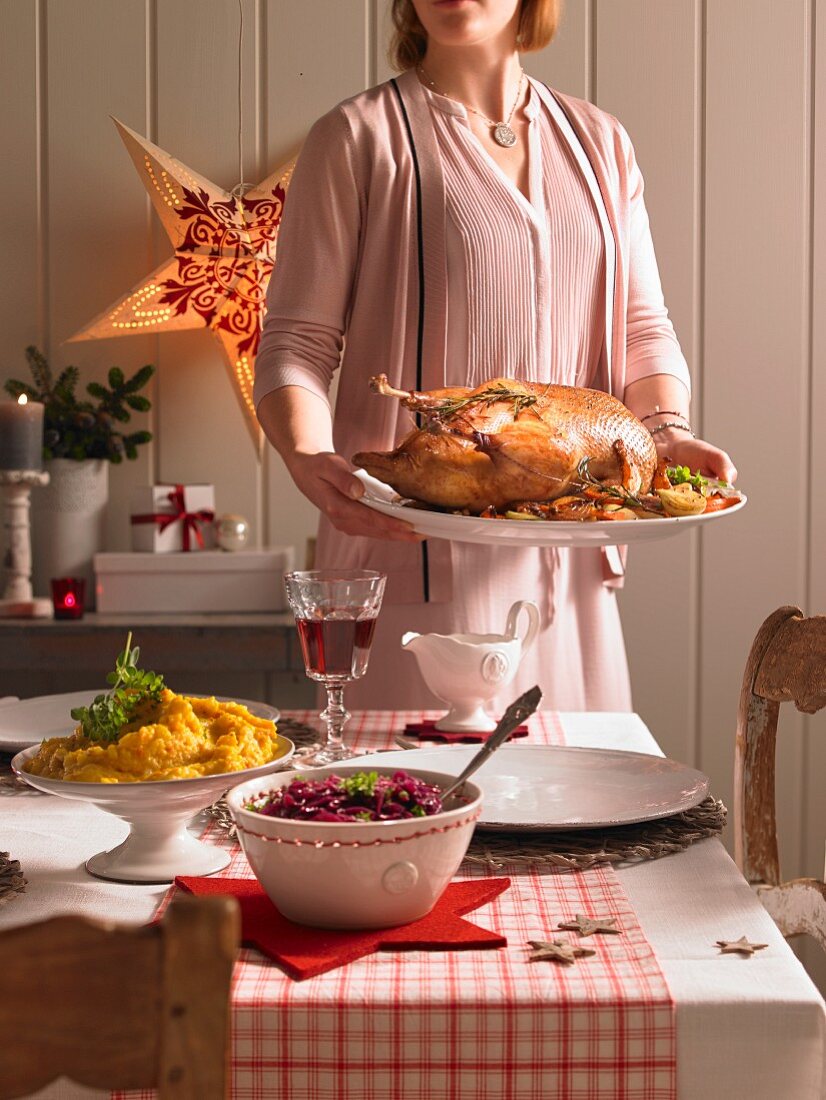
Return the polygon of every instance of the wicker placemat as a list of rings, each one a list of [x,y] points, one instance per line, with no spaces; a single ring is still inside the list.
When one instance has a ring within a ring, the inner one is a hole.
[[[308,747],[320,743],[321,739],[321,732],[305,723],[290,718],[280,717],[276,723],[278,732],[289,739],[299,748]]]
[[[22,873],[19,861],[11,859],[9,853],[0,851],[0,905],[23,892],[26,888],[27,882]]]
[[[696,841],[719,834],[726,824],[727,810],[721,801],[709,795],[702,803],[690,810],[658,820],[595,830],[578,830],[537,833],[530,832],[494,833],[476,830],[464,860],[470,865],[486,867],[497,872],[507,868],[508,872],[523,870],[583,870],[600,863],[627,863],[655,859],[683,850]]]
[[[726,824],[727,810],[721,801],[709,796],[698,806],[682,813],[658,820],[597,830],[581,830],[546,832],[493,833],[476,831],[464,860],[470,865],[483,866],[495,871],[566,870],[585,869],[600,863],[626,863],[654,859],[680,851],[697,841],[720,833]],[[235,825],[224,800],[220,799],[204,811],[230,838],[236,835]]]

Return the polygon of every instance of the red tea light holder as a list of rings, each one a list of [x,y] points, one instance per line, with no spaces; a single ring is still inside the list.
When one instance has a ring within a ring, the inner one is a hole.
[[[67,577],[51,579],[52,599],[55,619],[79,619],[83,617],[85,602],[85,579],[77,577]]]

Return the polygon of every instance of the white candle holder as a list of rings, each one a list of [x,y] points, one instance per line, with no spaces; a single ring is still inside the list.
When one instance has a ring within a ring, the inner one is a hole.
[[[6,580],[3,596],[0,600],[0,618],[49,618],[53,616],[53,607],[50,599],[34,598],[31,580],[32,565],[30,515],[30,494],[33,487],[45,486],[49,481],[49,475],[46,471],[30,470],[0,470],[0,484],[4,499],[4,525],[6,529],[7,552],[6,563]]]

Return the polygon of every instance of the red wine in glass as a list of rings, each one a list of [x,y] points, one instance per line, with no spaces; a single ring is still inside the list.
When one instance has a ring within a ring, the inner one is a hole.
[[[366,670],[377,617],[359,619],[339,617],[312,618],[295,618],[307,675],[312,679],[349,681],[363,676]]]
[[[328,702],[320,716],[326,727],[326,738],[322,744],[302,757],[302,763],[312,767],[326,765],[357,755],[343,744],[343,730],[350,716],[345,708],[343,697],[346,684],[365,675],[377,617],[381,606],[386,576],[374,570],[346,570],[328,569],[285,573],[284,581],[287,597],[295,618],[307,676],[311,679],[324,684]]]

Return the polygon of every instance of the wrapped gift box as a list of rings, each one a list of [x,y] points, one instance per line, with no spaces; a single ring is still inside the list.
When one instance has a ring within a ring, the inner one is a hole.
[[[185,550],[192,551],[214,549],[216,545],[213,523],[215,512],[214,486],[206,484],[180,485],[161,484],[135,488],[131,501],[131,549],[136,552],[168,553]]]
[[[229,552],[209,550],[193,554],[102,553],[95,555],[94,562],[98,611],[104,613],[259,612],[278,611],[286,608],[282,575],[293,568],[293,546],[256,550]]]

